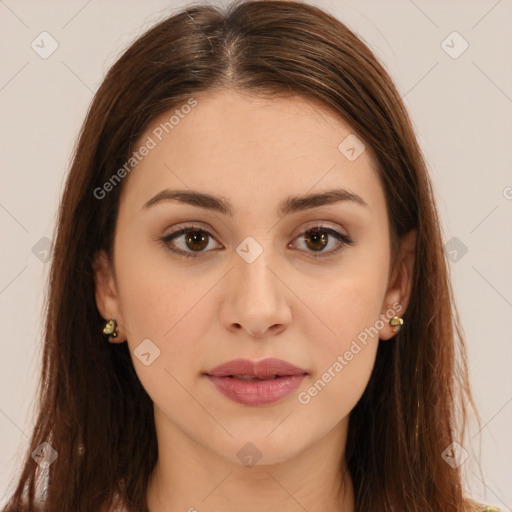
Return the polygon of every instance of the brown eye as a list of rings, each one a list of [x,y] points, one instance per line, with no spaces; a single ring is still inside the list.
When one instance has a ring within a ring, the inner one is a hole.
[[[186,257],[197,257],[204,253],[210,252],[214,247],[210,247],[210,242],[215,240],[212,234],[208,231],[199,227],[193,226],[187,226],[179,229],[161,239],[166,248],[173,252]],[[304,239],[305,251],[315,258],[331,256],[341,250],[344,246],[353,244],[353,240],[346,235],[326,226],[316,226],[303,232],[296,240]],[[335,246],[330,249],[325,249],[331,245]],[[222,247],[219,243],[217,247]]]
[[[306,243],[309,247],[315,251],[322,251],[328,243],[328,239],[329,235],[324,231],[318,229],[314,229],[307,232],[305,236]]]
[[[315,227],[307,230],[300,235],[297,240],[303,239],[306,248],[306,252],[313,253],[312,257],[327,257],[336,253],[347,245],[353,245],[353,241],[350,237],[331,228],[323,226],[315,226]],[[329,246],[331,239],[335,239],[334,248],[325,250],[325,248]]]
[[[209,235],[205,231],[199,230],[190,231],[186,232],[185,243],[187,247],[194,251],[202,251],[207,247],[208,243],[208,239]]]
[[[196,257],[205,252],[210,243],[214,238],[209,232],[203,229],[194,227],[186,227],[172,233],[163,238],[162,241],[171,251],[187,257]],[[184,240],[180,243],[176,242],[182,238]]]

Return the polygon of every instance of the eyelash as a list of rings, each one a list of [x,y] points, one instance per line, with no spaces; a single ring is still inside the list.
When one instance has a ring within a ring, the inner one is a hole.
[[[184,226],[180,226],[179,229],[159,239],[166,249],[181,256],[195,258],[208,251],[185,251],[171,247],[170,242],[182,235],[192,231],[198,231],[205,234],[210,238],[216,239],[209,231],[201,227],[192,225]],[[338,247],[326,253],[312,253],[312,258],[323,258],[331,256],[339,252],[345,246],[353,245],[354,241],[350,237],[327,226],[322,225],[318,225],[303,231],[296,239],[307,233],[317,231],[324,231],[339,241],[340,243]]]

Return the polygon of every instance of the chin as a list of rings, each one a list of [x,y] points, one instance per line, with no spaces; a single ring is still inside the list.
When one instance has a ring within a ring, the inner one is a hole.
[[[273,465],[283,463],[292,459],[305,450],[309,445],[308,440],[313,436],[304,432],[291,432],[283,431],[279,433],[277,431],[279,427],[269,435],[272,429],[267,428],[267,422],[264,428],[239,429],[238,431],[233,431],[234,439],[229,439],[229,445],[221,455],[228,458],[232,462],[246,467]],[[276,427],[275,422],[272,428]]]

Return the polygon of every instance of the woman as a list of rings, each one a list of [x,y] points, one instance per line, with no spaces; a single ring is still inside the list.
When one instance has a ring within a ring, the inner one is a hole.
[[[390,78],[367,46],[342,23],[320,9],[301,2],[248,2],[222,9],[196,5],[165,19],[136,41],[111,68],[94,99],[81,133],[61,204],[50,279],[39,415],[23,471],[6,510],[91,511],[237,510],[436,511],[495,510],[464,499],[460,452],[463,442],[456,412],[471,404],[464,352],[442,249],[438,218],[425,163],[401,98]]]

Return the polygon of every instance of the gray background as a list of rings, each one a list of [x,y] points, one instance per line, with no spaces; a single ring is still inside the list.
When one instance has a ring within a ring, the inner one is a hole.
[[[458,305],[467,340],[471,383],[483,424],[472,424],[464,447],[470,456],[462,466],[468,478],[468,494],[512,511],[512,346],[510,342],[512,298],[512,239],[511,235],[512,183],[511,166],[512,116],[511,1],[387,1],[313,1],[342,20],[368,43],[389,70],[408,106],[433,178]],[[39,370],[43,320],[42,309],[53,231],[57,207],[75,139],[93,95],[109,67],[128,44],[160,18],[186,4],[182,1],[30,1],[0,0],[1,69],[0,74],[1,133],[0,222],[2,241],[0,276],[1,336],[0,379],[0,504],[20,466],[33,421],[33,405]],[[51,37],[39,35],[46,30],[59,46],[47,59],[39,54],[51,50]],[[481,461],[483,476],[475,464]],[[461,55],[465,39],[469,46]]]

